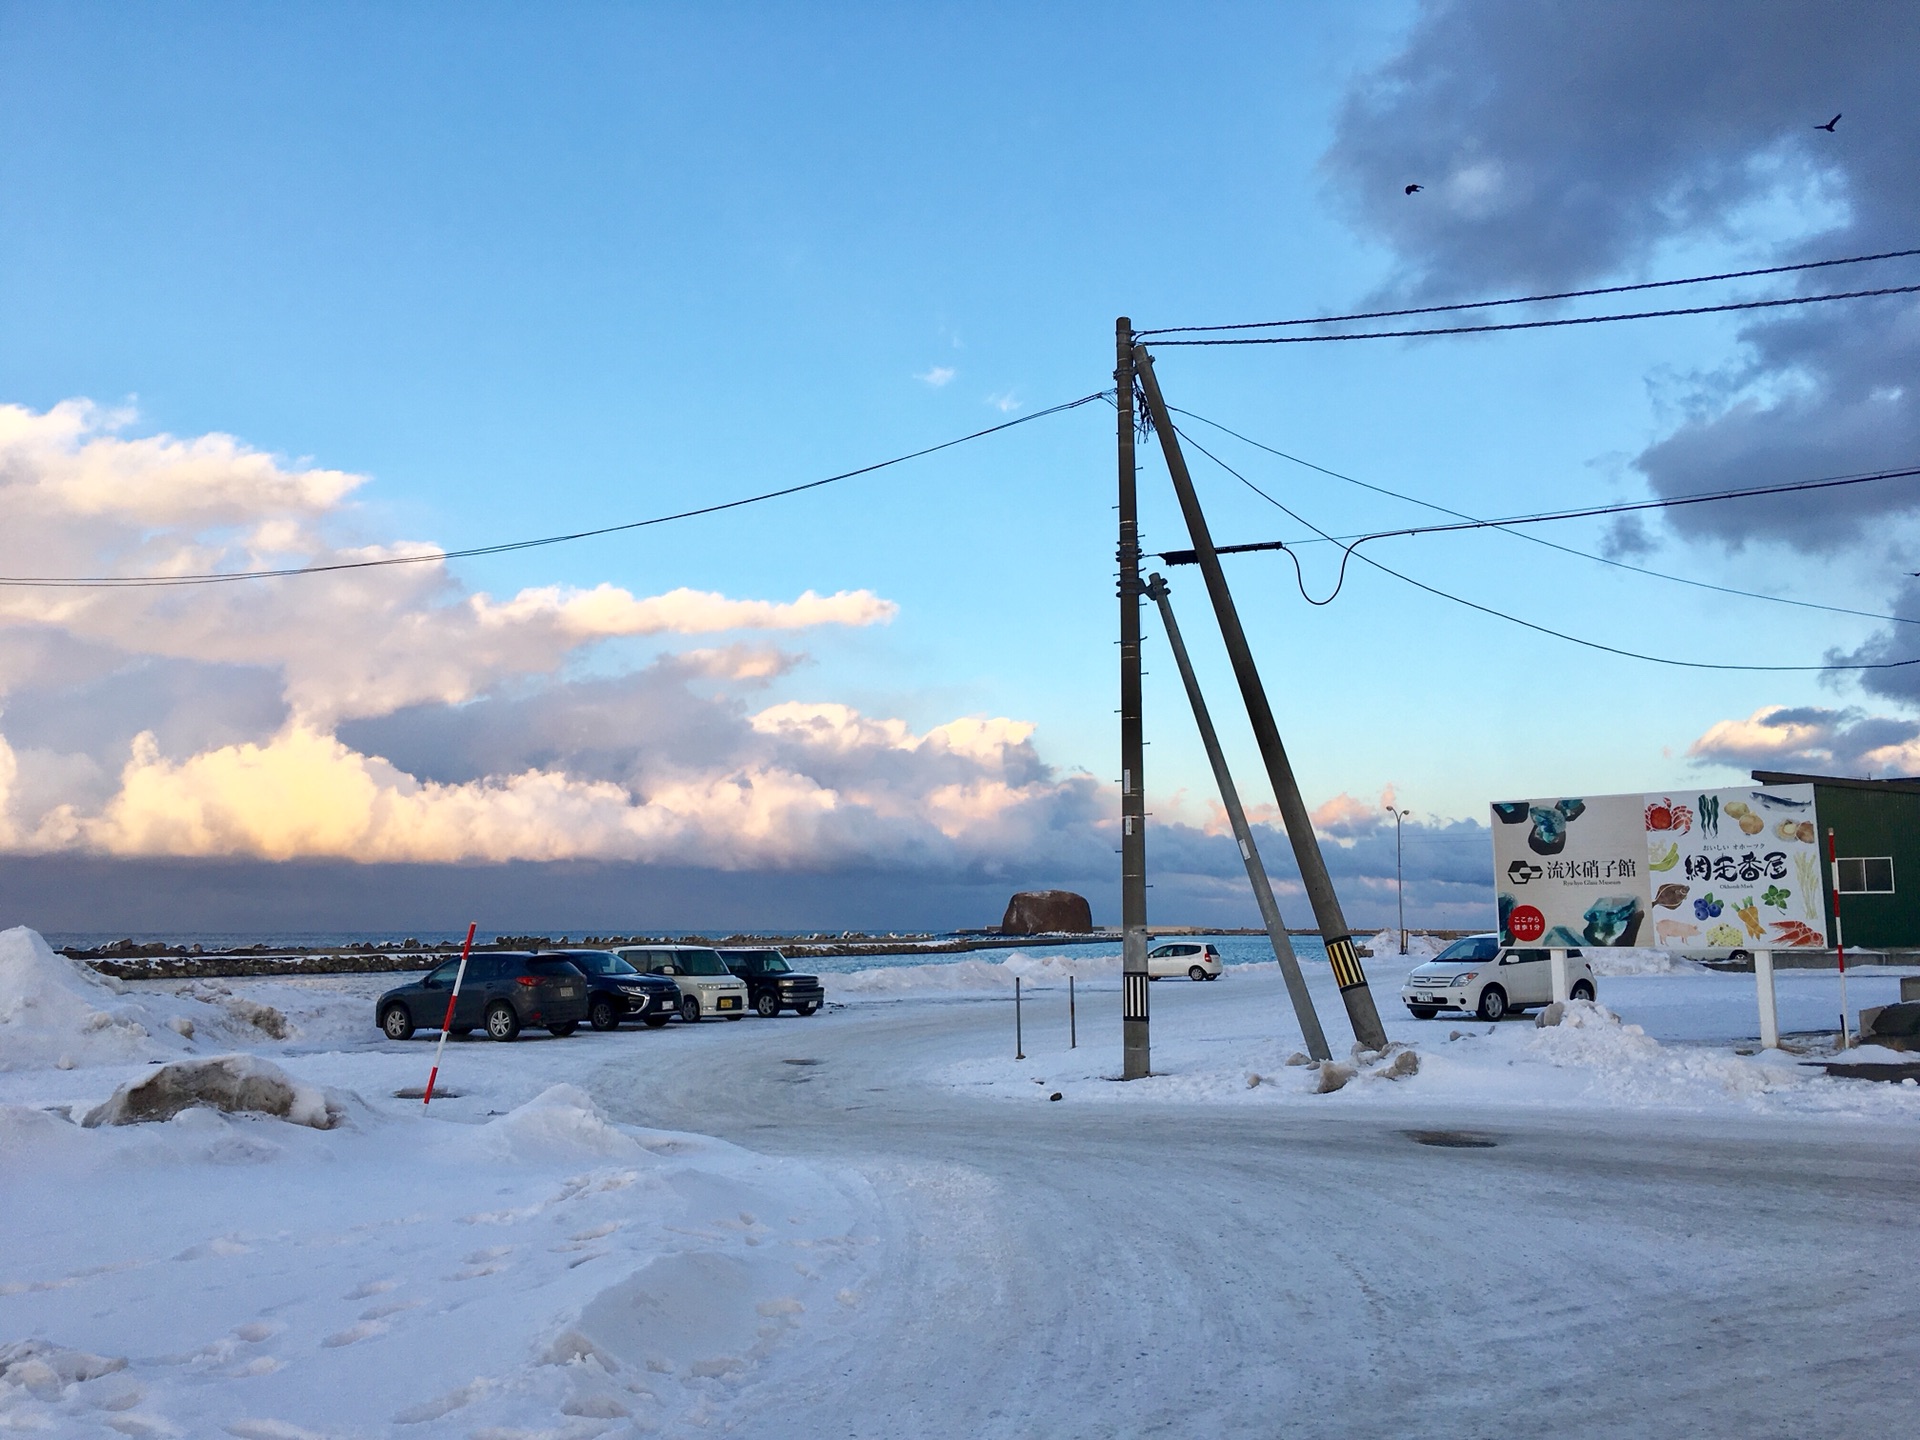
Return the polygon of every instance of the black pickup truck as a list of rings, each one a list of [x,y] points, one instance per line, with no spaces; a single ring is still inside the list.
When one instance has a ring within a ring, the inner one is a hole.
[[[824,990],[817,976],[794,973],[779,950],[768,948],[721,949],[719,953],[729,970],[747,984],[750,1005],[759,1016],[774,1018],[784,1009],[791,1009],[801,1016],[812,1016],[824,1004]]]

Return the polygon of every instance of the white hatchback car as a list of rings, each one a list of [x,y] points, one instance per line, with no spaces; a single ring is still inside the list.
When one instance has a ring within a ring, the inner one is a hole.
[[[1416,1019],[1433,1019],[1441,1010],[1464,1011],[1493,1022],[1508,1014],[1551,1002],[1551,953],[1546,949],[1501,949],[1496,935],[1486,934],[1462,938],[1435,957],[1416,967],[1407,977],[1402,994],[1403,1001]],[[1597,986],[1591,966],[1578,949],[1569,949],[1566,962],[1570,998],[1592,1000],[1597,997]]]
[[[746,983],[732,974],[717,951],[706,947],[660,945],[620,949],[616,953],[639,970],[673,978],[681,993],[680,1013],[684,1022],[698,1022],[704,1014],[717,1014],[734,1021],[744,1017],[748,1001]]]
[[[1184,975],[1195,981],[1218,979],[1223,971],[1223,965],[1216,947],[1209,942],[1180,942],[1163,944],[1150,949],[1147,958],[1147,972],[1150,980]]]

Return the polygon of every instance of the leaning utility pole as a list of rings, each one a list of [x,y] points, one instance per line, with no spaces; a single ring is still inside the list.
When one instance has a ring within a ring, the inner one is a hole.
[[[1120,698],[1121,738],[1123,1006],[1123,1079],[1144,1078],[1151,1073],[1148,1006],[1146,880],[1139,558],[1134,417],[1134,342],[1129,317],[1116,319],[1115,401],[1118,420],[1118,590],[1120,601]]]
[[[1358,1043],[1372,1050],[1385,1049],[1386,1036],[1281,739],[1213,543],[1146,347],[1134,346],[1132,367],[1142,384],[1148,406],[1196,554],[1302,878]]]
[[[1329,1060],[1331,1054],[1242,806],[1171,607],[1168,588],[1162,576],[1155,574],[1149,576],[1146,593],[1156,602],[1165,634],[1183,681],[1214,777],[1270,940],[1310,1055],[1316,1060]]]

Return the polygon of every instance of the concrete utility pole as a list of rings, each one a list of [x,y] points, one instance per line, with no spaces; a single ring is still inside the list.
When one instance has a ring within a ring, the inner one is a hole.
[[[1172,610],[1167,584],[1159,574],[1150,575],[1146,592],[1157,604],[1166,637],[1178,666],[1214,776],[1297,1018],[1310,1055],[1317,1060],[1330,1060],[1331,1054],[1248,823]]]
[[[1282,742],[1213,543],[1146,347],[1135,345],[1133,367],[1143,387],[1149,409],[1221,631],[1332,968],[1357,1039],[1368,1049],[1385,1049],[1386,1036]]]
[[[1139,556],[1134,418],[1134,340],[1129,317],[1116,320],[1116,391],[1118,471],[1118,590],[1120,601],[1120,672],[1122,847],[1123,1027],[1123,1080],[1147,1077],[1151,1072],[1148,1001],[1146,876]]]

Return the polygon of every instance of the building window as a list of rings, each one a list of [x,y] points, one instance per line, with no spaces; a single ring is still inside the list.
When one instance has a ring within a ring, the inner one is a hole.
[[[1890,857],[1873,857],[1847,858],[1838,858],[1838,892],[1842,894],[1889,894],[1895,891],[1893,864]]]

